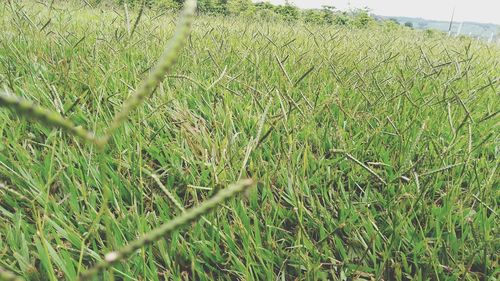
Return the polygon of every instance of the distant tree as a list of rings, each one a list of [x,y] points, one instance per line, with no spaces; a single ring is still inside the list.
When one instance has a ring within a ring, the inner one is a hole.
[[[277,19],[278,19],[278,17],[274,10],[274,5],[271,4],[267,2],[258,2],[254,4],[255,10],[254,15],[259,19],[267,21],[273,21]]]
[[[320,11],[321,17],[322,19],[322,23],[329,24],[335,23],[334,22],[334,14],[336,9],[334,6],[328,5],[323,5],[321,10]]]
[[[304,22],[320,24],[320,23],[324,23],[324,20],[322,11],[311,9],[309,9],[302,12],[302,17],[304,21]]]
[[[351,20],[351,19],[347,13],[348,12],[342,12],[334,15],[333,19],[333,23],[337,25],[341,25],[342,26],[350,24]]]
[[[221,0],[198,0],[198,11],[203,13],[216,14],[226,14],[227,12],[227,1]]]
[[[413,23],[411,22],[407,22],[404,24],[406,27],[413,28]]]
[[[126,4],[129,8],[141,6],[144,2],[145,7],[156,7],[169,8],[169,9],[178,7],[178,4],[176,0],[114,0],[114,2],[120,5],[122,5]],[[106,1],[100,0],[91,0],[90,3],[94,4],[98,4]]]
[[[369,25],[374,22],[374,20],[369,14],[369,9],[367,8],[363,8],[365,9],[359,9],[354,11],[354,17],[353,22],[354,26],[358,27],[359,28],[367,27]]]
[[[255,7],[252,2],[251,0],[228,0],[226,6],[227,4],[227,9],[229,13],[239,15],[245,14],[246,15],[250,15],[254,13]]]
[[[289,21],[295,21],[299,19],[300,15],[299,9],[296,7],[292,5],[287,1],[285,5],[281,5],[277,6],[274,7],[274,11],[284,20]]]
[[[322,9],[328,11],[329,11],[333,13],[336,9],[336,7],[329,5],[322,5]]]
[[[275,6],[267,2],[259,2],[255,4],[254,4],[257,10],[263,10],[265,9],[269,10],[273,10]]]

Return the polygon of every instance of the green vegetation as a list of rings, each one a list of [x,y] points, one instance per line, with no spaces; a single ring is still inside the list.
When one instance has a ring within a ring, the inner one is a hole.
[[[255,3],[251,0],[200,0],[198,3],[198,11],[203,14],[225,16],[230,15],[249,18],[256,20],[275,21],[277,20],[291,22],[295,22],[299,21],[309,23],[328,25],[347,25],[351,23],[357,26],[366,26],[374,22],[374,18],[370,17],[367,9],[357,9],[347,12],[338,11],[334,6],[325,6],[321,9],[313,9],[301,10],[287,1],[285,5],[273,5],[267,2],[259,1]],[[180,7],[183,2],[180,0],[99,0],[95,3],[116,3],[120,5],[135,6],[135,7],[144,5],[151,8],[160,8],[174,10]]]
[[[414,31],[391,22],[377,24],[361,11],[355,15],[319,12],[307,20],[287,7],[280,16],[254,5],[250,14],[235,1],[226,15],[199,15],[192,25],[191,35],[164,81],[156,85],[154,93],[121,120],[111,134],[106,128],[122,113],[123,104],[152,72],[176,25],[177,11],[165,12],[165,7],[85,1],[89,4],[25,0],[0,6],[0,88],[10,96],[1,98],[0,123],[0,280],[52,280],[99,276],[95,280],[185,280],[272,280],[433,279],[494,280],[499,274],[498,188],[500,48],[466,38],[448,38],[439,33]],[[78,131],[83,128],[110,139],[103,151],[83,142]],[[252,185],[243,178],[253,178],[259,184],[243,198],[228,198]],[[23,116],[27,115],[66,130],[53,128]],[[207,213],[224,199],[229,199],[219,209]],[[66,123],[49,119],[56,113]]]

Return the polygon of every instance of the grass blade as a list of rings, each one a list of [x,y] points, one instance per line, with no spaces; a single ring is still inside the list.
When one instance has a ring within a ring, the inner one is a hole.
[[[222,190],[213,197],[207,200],[200,205],[187,211],[165,224],[159,227],[142,237],[130,243],[122,249],[109,253],[106,255],[104,260],[85,272],[80,276],[79,280],[89,280],[103,270],[125,259],[137,250],[145,246],[153,243],[163,238],[168,234],[191,222],[196,220],[214,209],[222,202],[238,194],[247,190],[254,185],[254,181],[250,179],[243,180],[231,185],[227,188]]]

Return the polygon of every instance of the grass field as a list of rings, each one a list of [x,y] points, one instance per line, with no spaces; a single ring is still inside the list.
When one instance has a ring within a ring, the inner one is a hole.
[[[151,97],[117,130],[104,151],[58,129],[49,128],[6,108],[0,108],[0,267],[27,280],[73,280],[107,253],[120,248],[211,197],[237,180],[252,178],[258,183],[246,196],[232,198],[197,221],[134,253],[131,257],[100,274],[96,280],[282,280],[496,280],[499,276],[500,245],[499,216],[499,117],[500,47],[465,38],[448,38],[438,34],[380,26],[358,29],[258,21],[231,17],[197,17],[192,27],[192,34],[171,72]],[[103,6],[93,8],[80,4],[25,1],[0,6],[0,87],[61,114],[81,126],[102,133],[126,99],[155,64],[175,26],[177,15],[146,9],[137,22],[138,11],[131,9],[126,17],[123,7]]]

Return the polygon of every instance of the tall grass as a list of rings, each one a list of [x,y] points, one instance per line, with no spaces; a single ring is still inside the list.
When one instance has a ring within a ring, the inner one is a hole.
[[[196,0],[187,0],[182,15],[174,36],[168,43],[164,52],[155,68],[142,83],[136,92],[125,101],[122,111],[118,112],[102,138],[96,138],[94,134],[76,125],[56,112],[37,106],[30,102],[19,98],[9,93],[0,93],[0,105],[8,108],[18,113],[50,126],[57,127],[85,140],[96,144],[102,149],[112,135],[126,119],[131,112],[142,104],[146,98],[152,94],[156,88],[163,80],[166,74],[175,62],[180,51],[189,36],[191,22],[196,10]],[[184,213],[180,216],[149,232],[141,238],[116,251],[107,254],[105,260],[99,263],[82,273],[77,280],[88,280],[94,277],[101,271],[125,259],[136,251],[162,238],[167,234],[204,215],[216,207],[223,201],[247,189],[253,185],[253,180],[246,180],[237,183],[222,191],[199,206]],[[19,280],[16,275],[0,268],[0,280]],[[125,4],[125,13],[128,21],[128,14],[127,7]],[[105,198],[104,205],[107,205],[109,198]],[[129,25],[127,27],[130,35],[132,35]],[[136,24],[140,21],[138,15]],[[11,9],[14,4],[10,1]],[[112,215],[110,212],[103,215]],[[17,6],[21,12],[22,7]],[[0,185],[5,188],[4,184]]]
[[[215,196],[205,201],[199,206],[189,210],[181,215],[159,227],[149,232],[142,237],[130,243],[126,246],[116,251],[111,252],[106,255],[105,260],[91,268],[82,274],[81,280],[87,280],[93,277],[103,270],[125,259],[140,249],[165,237],[165,235],[201,217],[219,205],[220,203],[229,198],[234,197],[235,194],[240,193],[250,188],[254,184],[252,180],[245,180],[239,182],[220,192]]]
[[[257,22],[239,18],[199,16],[192,24],[192,31],[174,69],[147,99],[114,132],[105,154],[60,131],[19,117],[6,110],[0,111],[0,193],[0,266],[28,280],[74,280],[97,263],[105,262],[100,253],[115,252],[203,203],[230,183],[242,178],[259,178],[259,193],[251,192],[245,200],[230,200],[185,231],[171,231],[168,236],[131,253],[126,260],[102,271],[101,279],[124,279],[267,280],[282,279],[331,280],[364,279],[470,280],[493,279],[498,275],[498,135],[499,47],[465,38],[450,38],[437,34],[377,26],[363,29]],[[125,26],[123,7],[89,7],[79,3],[22,1],[15,5],[0,5],[0,24],[5,27],[0,33],[0,84],[12,94],[29,100],[95,132],[103,133],[152,69],[175,28],[176,15],[145,9],[132,35]],[[129,8],[129,20],[134,23],[140,12]]]
[[[188,0],[185,4],[178,26],[172,39],[168,42],[164,52],[153,70],[144,80],[136,91],[125,102],[121,111],[118,112],[106,130],[104,136],[100,138],[95,137],[95,134],[75,125],[74,123],[57,113],[32,104],[31,102],[23,100],[9,93],[0,93],[0,106],[7,107],[21,114],[32,118],[48,125],[60,128],[85,140],[95,144],[102,149],[112,135],[121,125],[131,113],[134,110],[142,104],[147,97],[151,95],[159,84],[164,80],[165,76],[175,63],[181,49],[185,44],[190,32],[191,23],[193,19],[196,9],[196,0]],[[14,7],[16,1],[9,2],[12,10],[18,9],[22,12],[22,8],[18,4]],[[128,24],[128,11],[125,3],[125,11],[126,21]],[[130,27],[127,26],[128,33],[131,35]],[[137,24],[140,18],[140,13],[137,19]]]

